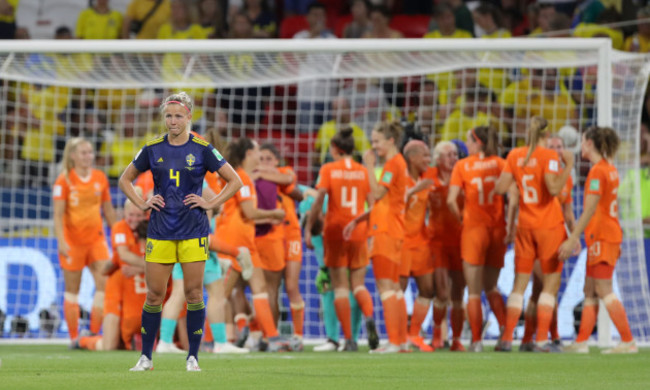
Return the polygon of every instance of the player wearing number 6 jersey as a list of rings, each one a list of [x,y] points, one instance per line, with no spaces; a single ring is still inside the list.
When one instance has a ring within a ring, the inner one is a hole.
[[[548,342],[548,333],[556,300],[555,297],[560,286],[562,265],[557,252],[560,245],[566,236],[562,211],[556,196],[560,194],[573,168],[574,156],[568,151],[564,152],[562,158],[565,163],[565,169],[561,171],[557,151],[545,148],[548,135],[547,122],[544,118],[536,116],[532,118],[527,134],[528,146],[513,149],[508,155],[505,167],[496,185],[496,193],[505,194],[512,183],[516,182],[520,194],[519,205],[520,210],[515,240],[515,278],[512,292],[508,299],[507,305],[506,326],[499,346],[502,351],[510,351],[514,329],[518,322],[523,306],[523,294],[528,284],[535,260],[539,259],[543,274],[543,287],[538,301],[537,314],[537,348],[543,352],[559,351],[559,347]]]
[[[187,329],[190,348],[186,363],[187,371],[200,371],[197,355],[202,336],[205,316],[205,305],[203,301],[203,277],[205,261],[208,256],[208,246],[209,222],[205,210],[218,208],[241,188],[241,179],[218,151],[207,142],[190,134],[193,102],[188,95],[182,92],[167,97],[160,108],[167,130],[167,134],[146,144],[125,171],[119,181],[119,186],[128,198],[141,210],[152,209],[147,235],[145,276],[148,289],[146,301],[142,313],[142,355],[132,371],[143,371],[153,369],[151,357],[154,342],[160,326],[163,299],[174,263],[181,262],[184,274],[184,284],[188,310],[187,317]],[[201,198],[204,175],[208,172],[217,172],[227,183],[219,194],[209,199]],[[154,195],[145,201],[136,191],[132,183],[140,173],[152,170],[154,183]]]
[[[319,181],[316,186],[318,194],[309,214],[305,230],[305,240],[308,246],[312,248],[311,233],[313,225],[322,213],[324,198],[328,195],[327,213],[325,217],[323,236],[324,258],[325,265],[329,268],[335,297],[334,305],[337,316],[341,323],[345,339],[344,351],[356,351],[357,347],[352,335],[351,312],[349,297],[351,288],[368,322],[372,322],[371,326],[374,331],[372,298],[366,288],[364,282],[368,262],[367,249],[367,224],[364,222],[358,223],[345,240],[343,232],[345,227],[356,218],[364,214],[364,203],[372,204],[368,172],[362,165],[353,161],[354,143],[351,128],[342,130],[333,137],[331,143],[331,153],[335,161],[322,166],[319,175]],[[374,332],[374,340],[369,334],[369,343],[376,348],[377,338]]]
[[[573,352],[588,353],[587,341],[591,334],[597,318],[598,298],[602,299],[621,337],[621,343],[612,349],[604,350],[603,353],[634,353],[638,351],[632,336],[624,307],[612,290],[612,277],[616,263],[620,254],[620,245],[622,241],[622,232],[618,219],[617,193],[619,185],[619,179],[617,170],[611,161],[614,157],[619,145],[619,138],[612,128],[591,127],[583,134],[581,146],[582,157],[589,160],[592,164],[585,184],[583,212],[570,236],[560,247],[560,258],[566,259],[580,249],[579,238],[584,230],[587,249],[587,267],[584,291],[585,298],[580,329],[576,342],[566,349]]]
[[[472,343],[468,351],[481,352],[483,348],[481,338],[483,320],[481,294],[483,289],[500,326],[505,326],[505,309],[503,299],[497,288],[498,277],[503,264],[506,250],[505,239],[506,238],[503,197],[495,193],[495,184],[505,164],[504,160],[498,156],[498,136],[495,128],[480,126],[469,131],[467,137],[467,145],[470,155],[456,164],[452,172],[447,204],[452,212],[463,224],[461,239],[461,253],[465,278],[468,288],[467,313],[472,332]],[[465,193],[465,201],[462,219],[457,202],[457,198],[461,190]]]

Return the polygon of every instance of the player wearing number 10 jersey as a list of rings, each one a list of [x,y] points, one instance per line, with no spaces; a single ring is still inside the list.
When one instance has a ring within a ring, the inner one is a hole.
[[[351,310],[349,296],[351,288],[365,315],[371,315],[373,311],[372,300],[365,287],[364,280],[368,263],[367,248],[367,222],[358,223],[346,241],[343,231],[348,224],[364,213],[365,202],[372,204],[368,172],[365,167],[353,160],[354,142],[351,129],[343,129],[332,138],[330,151],[335,161],[322,165],[317,186],[318,195],[309,214],[305,232],[307,245],[311,245],[311,228],[322,212],[322,206],[326,195],[328,195],[327,213],[325,217],[323,235],[324,263],[329,268],[335,295],[335,310],[346,340],[344,350],[354,352],[357,348],[352,336],[351,319]]]
[[[545,147],[549,133],[546,131],[547,121],[541,117],[532,117],[528,132],[529,145],[514,149],[508,154],[506,165],[497,183],[496,192],[503,195],[515,181],[520,193],[519,205],[520,209],[515,241],[515,277],[513,289],[507,303],[506,326],[499,346],[502,351],[510,351],[514,329],[519,319],[523,305],[523,294],[528,284],[535,260],[539,259],[543,274],[543,285],[537,308],[537,348],[545,352],[555,351],[558,347],[548,342],[548,333],[556,300],[555,297],[560,285],[562,265],[558,256],[558,248],[566,236],[562,211],[556,196],[560,194],[573,168],[574,160],[573,156],[569,151],[564,152],[562,158],[566,164],[565,169],[561,171],[557,152]]]

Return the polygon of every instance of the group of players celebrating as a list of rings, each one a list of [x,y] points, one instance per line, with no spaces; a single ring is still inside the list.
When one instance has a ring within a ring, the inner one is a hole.
[[[353,307],[364,315],[370,353],[411,352],[411,346],[428,353],[443,346],[443,325],[451,304],[452,351],[466,351],[459,338],[467,316],[473,337],[467,351],[483,351],[481,295],[484,291],[502,332],[494,350],[511,351],[514,331],[523,309],[523,295],[533,273],[534,293],[526,309],[526,330],[521,350],[548,352],[589,352],[587,341],[597,320],[598,298],[602,299],[621,337],[621,343],[604,353],[636,353],[624,307],[612,291],[612,278],[623,236],[617,217],[618,174],[612,162],[620,140],[611,128],[591,127],[582,134],[581,156],[593,164],[585,183],[583,214],[576,222],[571,206],[573,153],[563,150],[561,140],[548,134],[545,118],[532,117],[527,132],[528,145],[511,150],[505,160],[500,157],[497,131],[490,127],[476,127],[467,133],[468,156],[460,160],[456,143],[441,141],[433,149],[434,168],[427,143],[412,139],[402,146],[403,128],[395,122],[378,122],[371,134],[372,149],[363,154],[363,164],[354,161],[355,144],[351,129],[342,129],[331,139],[332,162],[322,165],[310,209],[306,210],[304,241],[310,249],[322,242],[323,263],[330,275],[334,310],[346,339],[340,350],[357,351],[357,329]],[[64,169],[54,185],[55,226],[65,283],[64,312],[72,340],[81,347],[100,350],[141,346],[142,354],[132,371],[153,370],[152,353],[160,331],[157,352],[178,351],[172,341],[178,318],[186,301],[187,371],[200,371],[197,354],[205,333],[212,333],[214,352],[237,353],[249,351],[241,347],[243,337],[259,329],[269,351],[301,350],[305,305],[298,288],[302,251],[301,231],[294,200],[304,197],[290,168],[278,168],[280,157],[274,147],[243,138],[230,143],[223,158],[217,134],[207,133],[205,139],[190,131],[193,105],[190,96],[180,92],[166,98],[160,109],[168,133],[145,144],[118,182],[127,199],[123,220],[116,223],[105,176],[93,167],[94,154],[90,142],[80,138],[69,139],[64,154]],[[563,261],[578,252],[583,231],[588,254],[583,315],[576,343],[564,348],[557,342],[556,305]],[[78,337],[79,307],[77,301],[82,270],[87,265],[92,271],[97,286],[91,316],[91,332],[104,334]],[[371,295],[365,285],[366,268],[371,263],[382,305],[388,342],[380,348]],[[513,290],[505,303],[496,286],[508,243],[515,243],[515,276]],[[288,340],[278,333],[278,288],[283,277],[291,309],[295,336]],[[415,279],[418,289],[409,326],[404,290],[410,277]],[[433,338],[428,345],[421,335],[421,326],[433,302]],[[113,261],[109,261],[102,225],[101,210],[112,229]],[[227,330],[226,318],[234,319],[240,344],[232,345],[236,332]],[[203,297],[204,284],[209,296],[206,332],[206,307]],[[246,284],[251,289],[252,309],[244,294]],[[465,286],[469,289],[466,308],[462,302]],[[172,291],[168,292],[169,278],[174,279]]]

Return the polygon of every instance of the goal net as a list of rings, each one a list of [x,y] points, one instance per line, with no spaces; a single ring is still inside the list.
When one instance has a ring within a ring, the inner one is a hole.
[[[113,203],[119,208],[125,199],[116,186],[117,178],[146,140],[164,131],[157,110],[162,98],[173,91],[186,90],[195,100],[193,125],[198,134],[215,127],[227,140],[247,137],[277,145],[285,164],[293,167],[301,184],[314,185],[319,166],[332,158],[328,150],[330,136],[345,126],[352,126],[360,152],[368,148],[371,127],[379,120],[401,120],[414,135],[433,145],[441,140],[465,139],[467,130],[480,125],[496,125],[505,150],[524,143],[527,119],[536,114],[548,118],[552,132],[560,135],[577,156],[573,193],[574,211],[582,212],[582,189],[589,165],[579,157],[579,133],[591,124],[612,125],[624,141],[616,162],[622,179],[620,216],[625,232],[622,255],[616,272],[617,290],[627,310],[635,338],[650,342],[650,302],[641,223],[639,185],[633,178],[639,167],[639,131],[642,103],[648,79],[648,57],[611,51],[608,39],[420,40],[270,41],[203,41],[9,42],[0,49],[0,197],[0,308],[5,315],[4,337],[18,337],[22,317],[27,337],[66,336],[64,321],[47,328],[45,318],[61,318],[63,283],[53,231],[52,184],[59,171],[63,145],[68,137],[81,135],[91,140],[97,152],[96,165],[110,177]],[[560,331],[563,337],[573,337],[574,309],[582,300],[585,254],[566,262],[560,299]],[[325,338],[314,280],[319,267],[312,251],[305,251],[300,287],[306,303],[305,338]],[[89,312],[92,301],[93,279],[84,272],[79,304]],[[512,254],[510,250],[498,287],[506,297],[512,286]],[[283,329],[290,325],[288,303],[283,294]],[[383,329],[380,301],[375,293],[375,315]],[[496,337],[498,330],[491,326],[487,336]],[[374,283],[369,273],[367,286],[374,292]],[[406,295],[417,294],[413,284]]]

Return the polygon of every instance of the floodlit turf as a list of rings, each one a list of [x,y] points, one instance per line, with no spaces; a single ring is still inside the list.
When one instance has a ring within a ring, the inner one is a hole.
[[[122,389],[241,389],[326,389],[330,390],[353,389],[541,389],[650,389],[650,349],[642,349],[638,355],[603,356],[594,347],[590,355],[547,355],[515,352],[508,354],[489,352],[475,354],[440,351],[428,354],[418,353],[376,356],[366,352],[350,353],[315,353],[311,352],[272,354],[257,353],[244,356],[218,356],[206,353],[200,354],[200,364],[203,371],[199,373],[185,373],[184,355],[154,355],[155,370],[151,372],[128,372],[138,359],[138,353],[124,351],[106,352],[70,351],[64,346],[0,345],[0,389],[73,389],[77,390]]]

